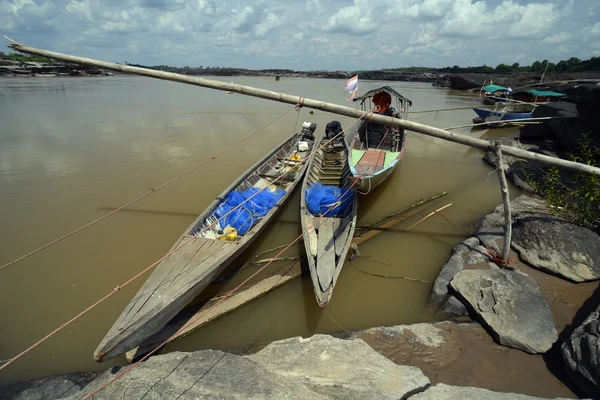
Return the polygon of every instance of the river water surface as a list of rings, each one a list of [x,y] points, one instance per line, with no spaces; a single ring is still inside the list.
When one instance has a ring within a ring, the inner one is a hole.
[[[157,186],[215,154],[289,110],[291,106],[239,95],[139,77],[118,76],[97,78],[0,78],[0,266],[106,213]],[[427,306],[430,283],[372,276],[359,271],[433,281],[447,259],[451,248],[465,237],[443,218],[435,215],[408,232],[401,231],[437,207],[453,203],[444,213],[460,230],[469,231],[472,224],[502,202],[494,170],[483,163],[482,151],[408,132],[406,156],[389,179],[359,201],[359,226],[382,217],[441,191],[450,192],[442,201],[387,232],[360,246],[361,258],[345,265],[325,315],[316,304],[309,277],[294,281],[169,346],[167,350],[223,349],[294,336],[435,320]],[[187,226],[231,181],[293,132],[297,114],[294,110],[247,141],[189,175],[123,211],[0,272],[0,360],[14,356],[163,256]],[[0,373],[1,383],[49,374],[99,370],[124,362],[124,357],[97,365],[91,358],[95,348],[148,275],[128,286]],[[473,106],[479,103],[478,95],[419,83],[361,81],[359,93],[388,84],[413,101],[411,111]],[[228,77],[220,79],[346,105],[343,80],[291,78]],[[299,191],[238,263],[264,250],[290,242],[299,235]],[[408,119],[440,127],[469,124],[475,114],[469,109],[449,112],[410,114]],[[315,121],[321,131],[330,120],[337,119],[346,127],[353,119],[302,108],[298,122]],[[458,131],[472,137],[505,136],[514,132],[509,129],[473,130],[469,128]],[[243,271],[231,281],[239,281],[251,272]],[[288,255],[298,254],[302,246],[296,246]]]

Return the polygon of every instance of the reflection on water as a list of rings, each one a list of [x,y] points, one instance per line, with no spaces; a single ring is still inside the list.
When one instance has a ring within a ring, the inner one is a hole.
[[[98,78],[9,78],[0,80],[0,265],[108,212],[212,156],[291,108],[287,105],[195,87],[137,77],[119,76]],[[5,270],[0,272],[1,321],[0,360],[13,356],[164,255],[184,229],[230,182],[294,130],[296,112],[291,112],[265,130],[185,178],[100,223]],[[309,278],[297,280],[173,344],[168,349],[223,348],[300,335],[431,320],[435,318],[426,307],[430,285],[419,282],[372,276],[363,272],[433,281],[453,246],[463,238],[444,218],[432,217],[408,232],[403,231],[432,208],[361,246],[362,258],[345,265],[326,314],[317,307]],[[392,177],[359,202],[359,224],[368,223],[446,189],[449,193],[437,206],[454,203],[444,214],[463,230],[502,201],[495,175],[481,160],[481,151],[408,132],[406,156]],[[102,370],[124,359],[97,364],[92,361],[92,352],[140,286],[145,277],[127,287],[9,368],[0,375],[2,381],[81,370]],[[362,82],[360,92],[388,84],[413,101],[413,111],[477,105],[477,95],[433,87],[424,83]],[[283,79],[277,83],[272,78],[225,77],[229,81],[347,105],[342,80]],[[272,224],[240,259],[238,265],[259,252],[293,241],[300,233],[298,213],[299,195],[297,191]],[[410,119],[440,127],[468,124],[475,114],[468,110],[409,115]],[[303,108],[299,121],[312,120],[322,129],[334,118],[347,126],[353,119],[316,111],[312,116]],[[231,287],[253,273],[259,267],[241,270],[225,287]],[[488,136],[487,130],[461,130],[472,137]],[[511,130],[494,130],[490,135],[506,135]],[[302,251],[302,246],[293,246],[288,255]],[[208,292],[222,289],[214,284]]]

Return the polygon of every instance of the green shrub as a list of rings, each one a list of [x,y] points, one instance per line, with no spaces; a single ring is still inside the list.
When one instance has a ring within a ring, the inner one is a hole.
[[[525,179],[528,184],[545,197],[550,207],[557,213],[581,226],[592,226],[600,224],[600,176],[582,172],[571,172],[562,176],[558,168],[550,168],[543,174],[541,179],[536,179],[531,174],[525,173]],[[569,154],[570,160],[592,166],[600,167],[600,149],[592,145],[591,140],[586,133],[579,142],[575,151]]]

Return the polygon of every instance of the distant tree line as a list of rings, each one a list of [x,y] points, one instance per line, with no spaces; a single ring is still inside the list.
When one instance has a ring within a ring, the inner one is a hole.
[[[158,70],[168,72],[179,73],[184,74],[187,72],[192,72],[193,70],[212,69],[221,69],[221,67],[203,67],[205,66],[193,67],[188,66],[182,67],[178,67],[166,65],[160,65],[150,66],[125,62],[125,65],[144,68],[149,69]]]
[[[501,63],[494,68],[486,65],[469,67],[461,67],[457,65],[440,68],[417,67],[397,68],[384,69],[390,71],[413,72],[435,72],[458,73],[501,73],[524,72],[543,72],[547,68],[547,72],[579,72],[600,71],[600,57],[593,57],[588,60],[581,60],[575,57],[566,60],[562,60],[557,63],[548,62],[548,60],[536,61],[531,66],[521,66],[518,62],[511,65]]]

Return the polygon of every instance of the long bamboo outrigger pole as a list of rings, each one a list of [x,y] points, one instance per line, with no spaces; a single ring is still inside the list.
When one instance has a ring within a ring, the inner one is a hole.
[[[485,140],[470,137],[419,123],[372,113],[368,113],[348,107],[302,97],[252,87],[185,75],[101,61],[39,49],[15,43],[7,46],[12,49],[24,53],[33,54],[74,64],[85,65],[118,72],[140,75],[155,78],[237,93],[295,105],[297,104],[307,107],[350,117],[359,118],[383,125],[394,126],[449,141],[485,150],[494,150],[490,142]],[[501,144],[501,149],[504,154],[553,166],[600,175],[600,168],[535,153]]]

